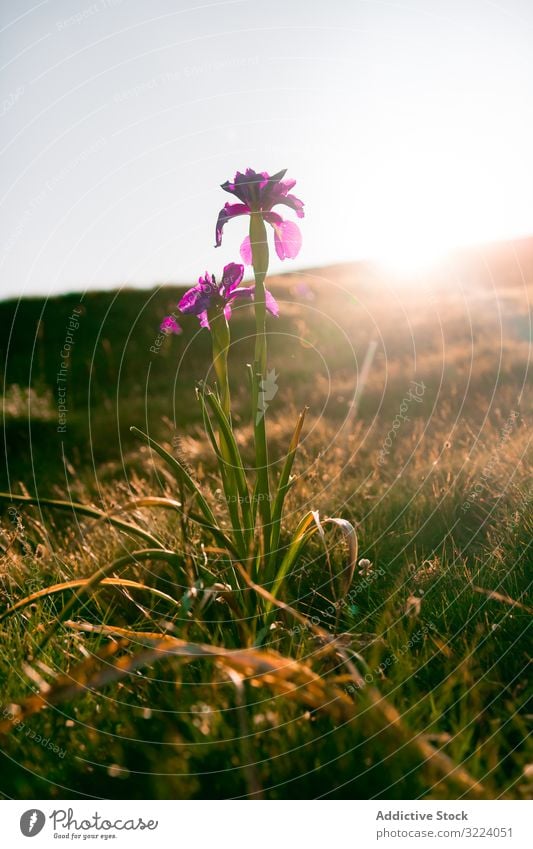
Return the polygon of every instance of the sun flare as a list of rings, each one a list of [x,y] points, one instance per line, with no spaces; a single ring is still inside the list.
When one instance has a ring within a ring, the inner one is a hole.
[[[384,269],[400,276],[411,276],[431,269],[441,263],[456,245],[448,243],[444,239],[440,240],[428,229],[426,233],[418,231],[388,235],[384,237],[381,245],[370,257],[375,263]]]

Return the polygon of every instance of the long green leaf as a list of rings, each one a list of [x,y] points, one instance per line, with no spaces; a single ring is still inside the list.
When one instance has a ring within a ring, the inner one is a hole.
[[[230,470],[234,475],[236,487],[236,494],[240,504],[244,526],[243,530],[246,537],[250,538],[253,531],[252,511],[249,492],[241,456],[230,424],[216,396],[206,389],[205,396],[220,429],[228,448],[231,465]]]
[[[197,390],[197,396],[201,405],[205,429],[217,458],[220,473],[227,506],[232,525],[232,529],[237,543],[237,547],[240,551],[240,556],[246,555],[246,547],[239,519],[238,500],[238,491],[235,484],[234,476],[232,470],[222,453],[217,441],[206,406],[204,395],[201,386]]]
[[[290,477],[295,457],[299,444],[300,437],[308,407],[305,407],[300,414],[289,446],[289,450],[286,457],[279,480],[278,487],[272,510],[272,523],[271,546],[270,563],[275,561],[281,530],[281,521],[285,497],[291,486]]]
[[[276,574],[272,586],[271,593],[275,598],[283,580],[294,564],[301,551],[309,539],[317,530],[316,523],[313,527],[314,519],[313,511],[306,513],[299,523],[293,535],[292,540]]]

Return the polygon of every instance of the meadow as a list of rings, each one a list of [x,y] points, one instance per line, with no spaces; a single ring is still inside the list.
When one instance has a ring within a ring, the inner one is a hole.
[[[266,418],[270,438],[271,481],[278,481],[299,413],[307,406],[279,547],[286,547],[306,510],[346,520],[356,529],[358,549],[354,574],[347,568],[355,542],[337,527],[321,525],[276,586],[262,589],[261,573],[243,576],[218,541],[197,523],[188,493],[161,456],[129,430],[134,425],[159,442],[197,481],[222,530],[228,526],[228,506],[194,386],[213,383],[209,332],[188,321],[181,336],[159,334],[160,319],[173,310],[183,290],[172,285],[0,302],[4,375],[2,493],[89,504],[105,516],[3,499],[0,538],[0,791],[5,798],[531,798],[533,775],[527,666],[530,655],[531,478],[529,373],[533,246],[526,242],[456,254],[436,270],[398,277],[365,263],[292,272],[270,280],[281,314],[268,320],[269,370],[274,370]],[[253,316],[248,306],[234,309],[230,355],[234,434],[247,476],[254,443],[245,366],[252,358]],[[109,523],[110,515],[157,539],[173,557],[130,558],[128,553],[148,547],[130,527]],[[62,616],[75,588],[105,564],[116,565]],[[176,502],[175,508],[156,509],[162,497]],[[41,591],[70,582],[52,594]]]

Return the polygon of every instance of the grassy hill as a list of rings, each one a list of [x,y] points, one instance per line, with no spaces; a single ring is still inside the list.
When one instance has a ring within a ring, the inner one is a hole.
[[[527,797],[531,794],[527,733],[527,648],[533,602],[528,597],[531,564],[530,303],[533,279],[533,241],[459,252],[439,269],[401,279],[369,265],[346,265],[289,274],[271,281],[282,314],[269,322],[270,368],[275,369],[279,389],[267,411],[274,481],[301,407],[309,407],[290,503],[288,531],[308,509],[350,520],[358,529],[360,558],[368,559],[342,598],[335,599],[335,580],[347,559],[341,540],[328,536],[330,564],[319,541],[308,547],[284,582],[280,598],[338,642],[329,648],[324,636],[280,610],[267,632],[249,612],[249,595],[237,595],[234,573],[216,547],[189,519],[139,506],[126,515],[178,553],[176,564],[139,560],[111,573],[157,589],[157,598],[131,587],[107,585],[71,613],[72,624],[59,627],[39,660],[31,661],[35,638],[53,622],[70,591],[38,599],[1,620],[0,792],[9,797],[219,797],[456,798],[463,795]],[[180,288],[168,286],[0,303],[4,375],[2,491],[82,501],[110,511],[143,496],[183,496],[167,469],[129,433],[131,424],[146,430],[192,469],[218,516],[224,516],[219,483],[193,387],[201,379],[212,383],[209,334],[184,318],[182,336],[158,339],[158,322],[176,305]],[[2,609],[55,583],[84,577],[132,549],[133,539],[101,522],[41,507],[5,504],[0,533]],[[86,629],[101,623],[242,652],[271,650],[295,663],[296,684],[282,685],[282,671],[258,675],[254,655],[240,677],[219,659],[153,657],[106,682],[95,679],[95,652],[110,666],[117,651],[132,662],[132,644]],[[248,307],[233,312],[231,354],[236,438],[246,458],[252,438],[245,365],[251,358],[252,312]],[[12,712],[37,690],[45,700],[14,726]],[[366,678],[366,690],[344,679],[346,656]],[[57,676],[66,672],[79,682],[69,688]]]

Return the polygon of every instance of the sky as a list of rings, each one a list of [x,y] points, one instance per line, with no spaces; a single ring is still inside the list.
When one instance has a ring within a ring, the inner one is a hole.
[[[291,270],[371,257],[401,267],[432,259],[452,246],[533,233],[533,5],[530,0],[406,0],[402,3],[368,0],[215,0],[208,2],[185,0],[3,0],[0,5],[0,170],[0,297],[195,280],[205,269],[218,274],[225,263],[236,260],[247,224],[240,218],[227,224],[222,248],[214,249],[214,227],[218,211],[229,198],[219,184],[247,167],[274,172],[286,167],[306,205],[302,250],[296,261],[272,262],[272,271]]]

